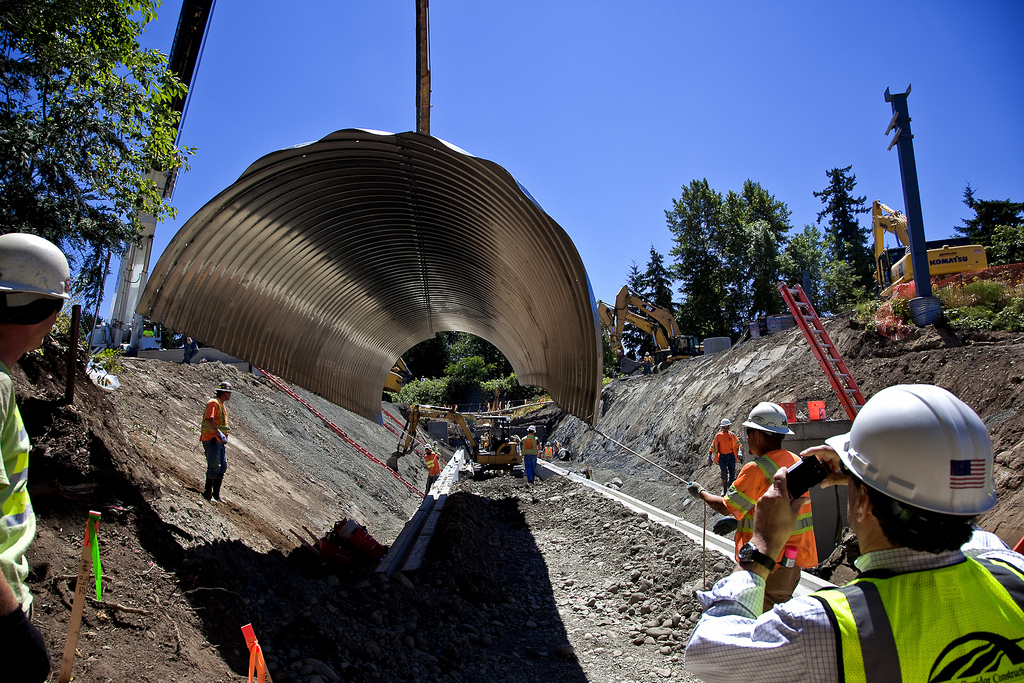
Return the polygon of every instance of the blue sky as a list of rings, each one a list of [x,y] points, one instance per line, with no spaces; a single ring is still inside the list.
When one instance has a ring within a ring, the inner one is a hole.
[[[884,133],[892,112],[882,93],[913,86],[909,101],[926,233],[930,240],[947,236],[971,213],[961,202],[967,181],[980,199],[1024,199],[1024,2],[733,2],[570,0],[433,0],[430,5],[432,92],[431,133],[509,170],[571,236],[586,266],[597,299],[613,300],[634,260],[643,269],[652,245],[667,257],[673,243],[663,214],[691,180],[704,178],[723,195],[751,178],[789,206],[796,229],[814,221],[822,203],[811,193],[827,186],[826,169],[852,165],[859,194],[904,209],[897,154]],[[179,141],[198,150],[172,196],[179,217],[157,226],[153,262],[184,222],[263,154],[354,126],[397,132],[415,130],[415,2],[411,0],[218,0]],[[146,45],[169,52],[182,3],[166,0],[144,36]],[[101,314],[109,313],[109,293]]]

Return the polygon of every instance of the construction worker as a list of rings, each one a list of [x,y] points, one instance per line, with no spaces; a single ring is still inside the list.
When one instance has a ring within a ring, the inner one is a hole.
[[[536,436],[536,428],[530,425],[527,430],[527,435],[520,442],[520,450],[523,457],[525,474],[528,482],[532,484],[534,481],[539,449],[539,442]]]
[[[720,466],[722,485],[722,496],[726,495],[729,487],[735,479],[735,468],[737,461],[742,461],[741,449],[738,438],[731,431],[731,421],[723,418],[720,423],[720,431],[716,433],[709,448],[709,465],[712,459]]]
[[[437,450],[428,443],[424,448],[424,456],[425,464],[428,470],[428,476],[425,488],[425,495],[429,494],[431,488],[441,472],[441,461]]]
[[[650,353],[645,353],[643,360],[643,374],[648,375],[652,374],[653,359]]]
[[[45,681],[50,673],[49,657],[42,635],[30,622],[32,594],[25,582],[29,569],[25,554],[35,535],[36,520],[27,488],[30,444],[16,401],[11,369],[23,354],[38,348],[55,323],[58,314],[70,292],[70,269],[66,258],[56,245],[35,235],[19,233],[0,234],[0,450],[3,456],[0,471],[0,600],[0,679],[18,681]]]
[[[785,411],[776,403],[762,402],[752,409],[743,425],[746,429],[747,446],[752,458],[741,470],[724,497],[711,494],[694,481],[687,487],[690,494],[703,500],[714,510],[724,515],[733,515],[738,521],[734,538],[737,562],[753,534],[753,510],[761,496],[771,488],[773,475],[781,468],[790,467],[799,461],[799,457],[781,447],[783,438],[794,433],[789,429]],[[814,568],[818,562],[812,523],[810,498],[803,498],[799,517],[793,526],[786,546],[795,547],[798,552],[793,566],[778,566],[767,579],[762,608],[765,612],[773,605],[790,599],[799,581],[801,568]],[[786,548],[782,547],[775,558],[777,562],[782,559]]]
[[[829,469],[829,485],[848,485],[848,517],[862,553],[855,561],[861,577],[843,587],[823,590],[775,606],[772,612],[757,615],[765,578],[799,513],[800,502],[789,499],[785,471],[776,472],[771,490],[762,497],[755,510],[753,545],[757,552],[708,591],[697,594],[706,608],[687,645],[685,667],[706,681],[917,681],[1015,681],[1024,679],[1024,599],[1024,557],[1010,550],[999,538],[972,525],[975,517],[995,506],[992,445],[984,423],[972,409],[944,389],[930,385],[900,385],[881,390],[862,407],[849,433],[826,440],[826,445],[806,450],[801,455],[817,457]]]
[[[222,502],[220,491],[224,475],[227,469],[226,446],[229,432],[228,417],[225,403],[231,399],[232,387],[227,381],[221,381],[216,390],[215,397],[207,401],[201,425],[200,440],[203,446],[207,461],[206,481],[203,496],[207,501]]]

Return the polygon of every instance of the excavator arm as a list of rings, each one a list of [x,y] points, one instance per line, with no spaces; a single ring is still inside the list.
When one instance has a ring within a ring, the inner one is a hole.
[[[414,446],[416,430],[421,417],[445,419],[455,422],[461,429],[468,445],[474,456],[478,453],[479,446],[474,437],[464,417],[459,413],[443,407],[411,405],[410,412],[396,451],[396,455],[404,455],[410,452]]]

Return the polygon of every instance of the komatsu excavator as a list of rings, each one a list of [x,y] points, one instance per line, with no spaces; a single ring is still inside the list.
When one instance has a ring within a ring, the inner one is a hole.
[[[671,312],[648,302],[627,287],[623,286],[617,295],[614,309],[602,301],[598,301],[598,312],[603,331],[608,335],[610,347],[620,360],[620,367],[625,372],[632,372],[640,364],[625,357],[622,353],[622,338],[625,322],[644,332],[653,336],[657,348],[654,354],[655,362],[660,365],[670,363],[681,358],[696,356],[702,353],[697,337],[679,334],[678,326]]]
[[[898,284],[913,281],[909,234],[905,215],[876,200],[872,206],[872,218],[874,238],[875,273],[876,285],[882,296],[888,296]],[[967,237],[926,242],[930,276],[949,275],[988,267],[984,246],[969,243]],[[886,249],[884,242],[884,232],[894,233],[900,246]]]

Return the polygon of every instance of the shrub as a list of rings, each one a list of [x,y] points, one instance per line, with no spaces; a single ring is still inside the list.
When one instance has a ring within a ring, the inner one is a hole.
[[[122,373],[126,369],[121,360],[123,353],[121,349],[105,349],[92,355],[92,362],[108,374],[115,375]]]

